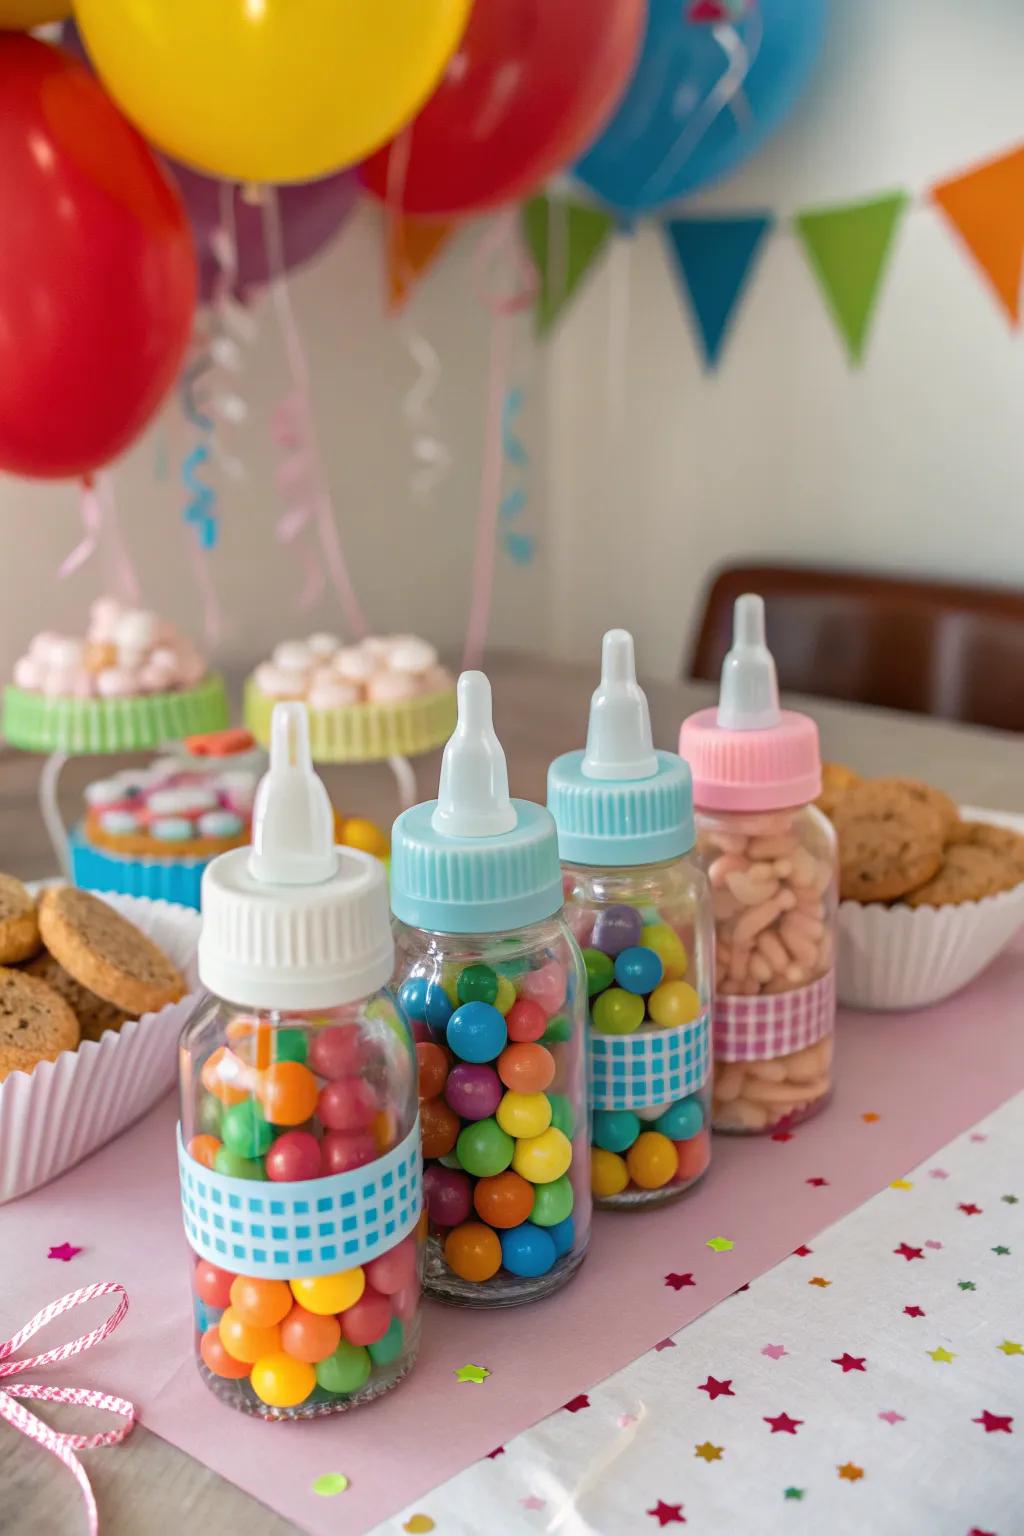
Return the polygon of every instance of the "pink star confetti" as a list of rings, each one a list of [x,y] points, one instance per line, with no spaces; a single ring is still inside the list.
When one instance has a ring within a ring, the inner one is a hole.
[[[504,1446],[498,1446],[487,1454],[487,1459],[496,1459],[505,1454],[505,1450]]]
[[[924,1246],[929,1249],[935,1251],[941,1250],[943,1247],[943,1243],[939,1240],[926,1240]]]
[[[618,1427],[622,1429],[626,1429],[631,1427],[638,1422],[637,1415],[630,1413],[623,1413],[618,1417],[617,1422]]]
[[[949,1172],[937,1166],[936,1168],[929,1170],[929,1176],[934,1179],[947,1179],[950,1177]]]
[[[905,1417],[894,1410],[885,1410],[878,1413],[879,1419],[886,1422],[892,1426],[899,1422],[905,1422]]]
[[[904,1306],[903,1311],[906,1316],[913,1318],[920,1318],[926,1315],[924,1311],[917,1304]]]
[[[67,1263],[83,1250],[79,1247],[66,1242],[56,1245],[49,1247],[47,1258]]]
[[[806,1245],[802,1244],[793,1250],[792,1256],[799,1256],[801,1257],[808,1256],[814,1251]]]
[[[777,1360],[787,1355],[788,1351],[780,1344],[768,1344],[761,1349],[762,1355],[772,1359]]]
[[[975,1143],[983,1143],[988,1139],[986,1134],[974,1132],[970,1134],[969,1140]]]
[[[522,1508],[533,1511],[539,1511],[546,1507],[545,1501],[532,1494],[523,1498],[519,1502]]]

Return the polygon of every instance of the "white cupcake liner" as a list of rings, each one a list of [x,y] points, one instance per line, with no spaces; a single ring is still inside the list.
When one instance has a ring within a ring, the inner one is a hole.
[[[967,986],[995,959],[1024,924],[1024,886],[1023,882],[1009,890],[979,901],[939,907],[864,905],[847,900],[840,904],[838,926],[837,987],[839,1003],[848,1007],[882,1011],[916,1009],[936,1004]],[[963,818],[1024,830],[1024,818],[970,807],[961,807]]]
[[[18,1198],[66,1171],[130,1126],[176,1083],[178,1035],[199,994],[195,959],[200,923],[199,913],[165,902],[110,893],[101,897],[157,943],[185,975],[190,993],[179,1002],[125,1023],[119,1032],[107,1031],[99,1041],[84,1041],[77,1050],[62,1053],[55,1061],[40,1063],[29,1075],[17,1070],[0,1083],[0,1204]]]

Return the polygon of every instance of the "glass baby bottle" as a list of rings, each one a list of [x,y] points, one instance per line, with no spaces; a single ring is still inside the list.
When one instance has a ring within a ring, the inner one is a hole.
[[[559,1289],[574,1273],[588,1250],[591,1206],[586,1092],[585,975],[579,951],[564,921],[556,833],[545,808],[509,796],[505,756],[492,727],[490,682],[481,672],[466,672],[458,679],[458,725],[443,754],[438,800],[413,807],[398,817],[392,836],[392,905],[395,921],[397,999],[415,1034],[425,1166],[424,1191],[429,1223],[425,1288],[441,1299],[474,1307],[526,1303]]]
[[[215,858],[203,874],[199,977],[209,993],[184,1029],[180,1047],[181,1120],[178,1151],[183,1218],[191,1255],[196,1352],[201,1376],[220,1399],[243,1412],[269,1420],[327,1416],[376,1397],[399,1382],[414,1362],[419,1338],[422,1177],[414,1050],[410,1034],[388,991],[394,954],[384,865],[368,854],[334,845],[332,808],[310,761],[306,710],[302,704],[282,703],[273,712],[270,766],[256,793],[252,845]]]
[[[817,725],[804,714],[780,709],[774,661],[766,645],[763,599],[748,593],[735,603],[733,644],[723,665],[719,705],[690,716],[681,727],[680,752],[691,764],[698,821],[698,854],[710,880],[716,930],[713,1129],[743,1134],[786,1129],[821,1110],[831,1094],[835,1006],[834,964],[837,911],[837,854],[833,827],[812,802],[822,789]]]
[[[583,950],[589,992],[592,1124],[592,1188],[596,1203],[605,1208],[645,1207],[675,1199],[705,1173],[710,1157],[712,923],[707,882],[691,855],[695,839],[689,768],[674,753],[654,751],[647,699],[636,682],[633,639],[625,630],[611,630],[603,638],[601,683],[592,698],[586,750],[567,753],[550,764],[547,799],[558,829],[567,920]]]

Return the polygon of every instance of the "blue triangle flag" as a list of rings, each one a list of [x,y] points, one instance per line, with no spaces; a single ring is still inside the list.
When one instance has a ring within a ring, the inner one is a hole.
[[[770,213],[728,217],[686,218],[665,223],[665,234],[699,331],[706,363],[710,369],[716,366],[736,307],[751,274],[765,236],[775,221]]]

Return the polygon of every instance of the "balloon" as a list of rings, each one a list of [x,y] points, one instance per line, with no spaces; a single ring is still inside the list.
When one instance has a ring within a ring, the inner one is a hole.
[[[828,0],[760,0],[760,6],[737,27],[711,26],[687,20],[678,0],[651,0],[648,26],[636,73],[619,109],[600,137],[575,168],[575,176],[605,204],[627,215],[643,214],[727,173],[760,146],[793,106],[818,57],[826,25]],[[730,73],[730,46],[737,43],[749,62],[738,88]]]
[[[638,51],[647,6],[643,0],[484,0],[478,0],[461,43],[437,89],[400,142],[377,153],[361,170],[367,186],[382,199],[391,194],[402,208],[413,215],[448,216],[482,209],[523,196],[579,155],[613,109],[626,84]],[[389,167],[395,184],[389,188]]]
[[[202,171],[243,181],[304,182],[356,163],[392,136],[418,109],[435,85],[465,26],[472,0],[76,0],[76,18],[91,57],[109,92],[138,127],[160,148]]]
[[[0,29],[25,30],[63,19],[69,15],[71,10],[71,0],[0,0]]]
[[[175,379],[190,333],[196,294],[196,265],[189,226],[180,198],[148,148],[83,67],[55,48],[20,33],[0,34],[0,205],[5,223],[0,244],[0,469],[40,477],[75,476],[96,468],[122,452],[151,418]]]

